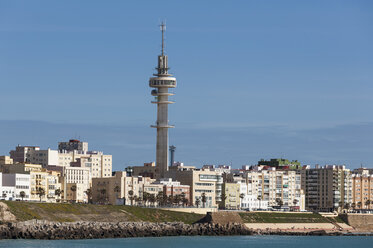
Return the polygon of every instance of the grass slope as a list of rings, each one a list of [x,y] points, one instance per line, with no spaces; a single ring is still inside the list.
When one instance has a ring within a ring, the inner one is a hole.
[[[312,214],[306,213],[289,213],[269,212],[250,212],[246,213],[241,213],[239,214],[245,223],[328,223],[329,221],[321,215],[313,213]]]
[[[55,203],[37,203],[25,202],[5,201],[9,208],[11,213],[15,215],[18,221],[24,221],[33,219],[65,222],[78,221],[105,221],[109,222],[126,221],[164,222],[171,222],[175,221],[182,222],[189,224],[196,222],[204,216],[199,214],[177,212],[158,209],[129,206],[96,205],[88,204],[77,204]]]

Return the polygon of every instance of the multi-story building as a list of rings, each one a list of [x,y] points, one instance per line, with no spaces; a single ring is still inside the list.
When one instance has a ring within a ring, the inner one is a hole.
[[[106,155],[102,152],[96,151],[88,151],[78,150],[70,151],[60,150],[58,156],[59,154],[59,160],[58,165],[63,167],[73,165],[71,166],[76,166],[89,168],[91,172],[92,178],[111,177],[112,175],[112,155]]]
[[[196,169],[192,167],[176,166],[171,166],[169,170],[166,174],[167,178],[172,178],[172,179],[180,182],[181,184],[190,186],[190,201],[193,206],[204,206],[210,208],[215,208],[219,205],[216,204],[221,201],[222,188],[223,184],[223,180],[221,172],[214,171],[202,169]],[[202,203],[202,197],[204,194],[206,202]]]
[[[68,166],[63,168],[60,178],[62,194],[61,199],[68,202],[80,202],[87,203],[89,199],[88,198],[87,190],[91,187],[91,179],[92,181],[91,173],[89,168],[77,167],[72,167]]]
[[[1,187],[5,187],[9,193],[6,198],[9,200],[30,200],[30,174],[12,173],[14,174],[2,174],[2,182]],[[3,192],[1,193],[5,193],[7,192]]]
[[[13,164],[13,160],[14,159],[10,158],[10,156],[0,156],[0,166],[6,164]]]
[[[45,167],[49,165],[57,165],[58,163],[58,151],[56,150],[52,150],[48,148],[47,150],[40,150],[40,147],[36,146],[17,146],[15,150],[10,151],[10,156],[13,160],[15,162],[19,163],[23,163],[40,164],[44,167]]]
[[[88,142],[82,142],[78,140],[74,139],[71,139],[67,142],[59,142],[58,146],[58,150],[61,151],[73,151],[77,150],[79,151],[83,151],[87,152],[88,150]]]
[[[222,203],[223,207],[226,209],[240,209],[240,200],[241,202],[240,195],[240,184],[236,183],[227,183],[227,182],[223,184]]]
[[[371,209],[373,205],[373,174],[367,169],[364,168],[354,169],[352,176],[352,200],[351,207],[355,209]]]
[[[290,161],[288,159],[284,159],[280,158],[281,159],[275,158],[274,159],[266,160],[262,159],[259,161],[258,162],[258,166],[268,166],[273,167],[277,169],[301,169],[301,164],[298,160],[294,160]]]
[[[253,194],[252,185],[252,183],[248,184],[245,180],[239,180],[241,181],[237,182],[240,186],[240,196],[242,195],[244,197],[240,197],[240,204],[241,209],[247,209],[251,211],[254,210],[267,210],[268,208],[268,200],[262,200],[257,194]]]
[[[302,171],[302,189],[304,190],[306,197],[306,209],[315,211],[333,211],[339,208],[348,208],[352,202],[352,190],[351,171],[343,165],[326,165],[322,167],[317,165],[316,167],[311,169],[309,166],[305,166]]]
[[[114,205],[132,205],[136,204],[135,199],[141,199],[142,195],[143,195],[144,185],[149,185],[156,180],[148,177],[127,176],[127,173],[124,171],[116,171],[113,177],[99,178],[93,178],[91,191],[92,195],[92,201],[95,203],[103,203],[107,202]]]
[[[305,206],[305,199],[304,194],[301,188],[301,174],[299,171],[287,170],[277,170],[271,167],[258,171],[249,171],[246,173],[247,191],[247,195],[256,195],[259,201],[268,201],[268,205],[274,207],[288,208],[296,210],[304,210]]]

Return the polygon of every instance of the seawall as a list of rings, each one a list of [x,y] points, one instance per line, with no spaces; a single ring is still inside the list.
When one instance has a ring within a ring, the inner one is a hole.
[[[354,228],[358,231],[367,232],[373,232],[373,214],[354,214],[351,213],[347,214],[341,214],[340,217],[348,224]]]

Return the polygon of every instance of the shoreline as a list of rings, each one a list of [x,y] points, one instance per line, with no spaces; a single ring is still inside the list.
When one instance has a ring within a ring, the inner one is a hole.
[[[223,236],[264,235],[299,236],[373,236],[371,232],[367,233],[354,231],[352,232],[317,230],[312,231],[302,230],[276,230],[248,229],[245,225],[240,223],[220,224],[205,223],[191,224],[185,224],[181,222],[166,222],[162,223],[140,222],[65,222],[53,222],[32,220],[32,221],[9,223],[0,225],[0,239],[28,239],[55,240],[92,239],[115,238],[148,237],[177,236]]]

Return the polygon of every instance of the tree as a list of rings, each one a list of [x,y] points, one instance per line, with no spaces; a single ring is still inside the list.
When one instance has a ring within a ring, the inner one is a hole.
[[[239,207],[240,206],[239,208],[241,209],[241,205],[243,200],[245,196],[245,195],[246,194],[242,193],[239,195],[240,201]]]
[[[45,190],[43,188],[39,187],[37,191],[37,195],[39,196],[40,201],[40,203],[42,198],[45,194]]]
[[[179,195],[175,195],[173,201],[174,199],[174,203],[177,205],[175,206],[179,206],[181,201],[181,196]]]
[[[225,201],[227,197],[224,191],[223,191],[221,195],[221,202],[220,200],[219,205],[220,209],[225,209]]]
[[[359,201],[357,204],[358,208],[361,209],[362,204],[363,203]]]
[[[23,191],[21,191],[20,194],[20,196],[22,200],[23,202],[23,200],[26,195],[27,194]]]
[[[150,199],[150,194],[146,192],[143,192],[143,202],[146,207],[147,203]]]
[[[257,198],[259,202],[259,209],[261,209],[261,204],[262,196],[260,195],[258,195]]]
[[[370,207],[371,201],[369,199],[365,201],[366,208],[369,209]]]
[[[356,203],[355,202],[351,204],[351,206],[354,210],[356,207]]]
[[[276,202],[280,209],[283,205],[283,200],[282,202],[281,198],[276,198]]]
[[[156,197],[156,201],[158,202],[158,206],[163,206],[164,204],[164,195],[162,191],[158,192],[158,193]]]
[[[174,202],[174,197],[171,195],[167,197],[167,201],[168,205],[172,206]]]
[[[182,201],[184,207],[188,205],[189,201],[187,198],[183,198]]]
[[[75,192],[77,191],[77,186],[76,185],[72,185],[70,189],[73,193],[73,197],[75,198],[71,201],[75,202],[77,197],[76,196]]]
[[[133,190],[129,190],[129,192],[128,192],[131,203],[131,205],[133,205],[134,195],[134,191]]]
[[[207,198],[205,193],[202,193],[201,195],[201,199],[203,206],[204,209],[207,201]]]
[[[92,198],[92,194],[91,189],[87,189],[85,192],[85,194],[86,194],[88,199],[88,203],[92,203],[92,199],[90,198]]]
[[[198,197],[195,202],[195,203],[197,207],[198,208],[200,204],[200,199]]]
[[[154,208],[156,200],[155,194],[149,194],[149,200]]]

